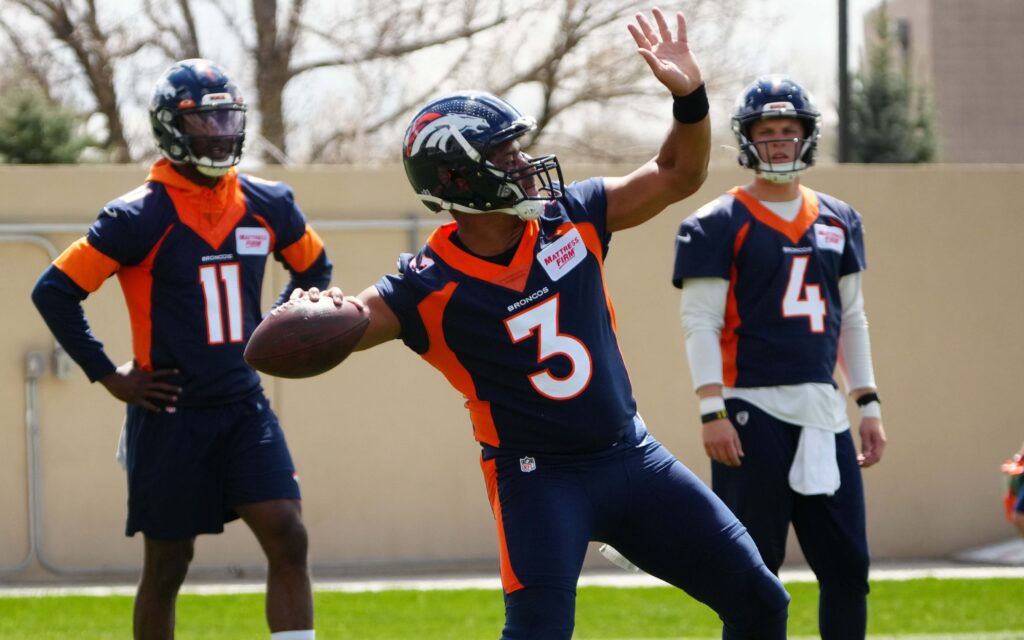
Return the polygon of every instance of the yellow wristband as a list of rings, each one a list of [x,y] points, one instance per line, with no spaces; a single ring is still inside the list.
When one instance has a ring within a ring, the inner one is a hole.
[[[702,414],[701,419],[702,424],[706,424],[715,421],[723,419],[728,419],[728,412],[724,408],[710,413]]]

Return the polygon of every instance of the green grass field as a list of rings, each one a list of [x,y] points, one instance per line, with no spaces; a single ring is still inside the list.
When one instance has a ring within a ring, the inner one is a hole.
[[[870,600],[869,635],[874,638],[912,637],[1001,640],[1024,639],[1024,579],[974,579],[970,580],[930,579],[873,582]],[[390,591],[374,593],[316,593],[318,639],[455,639],[498,638],[502,619],[502,600],[498,591],[477,589],[454,591]],[[720,634],[717,619],[710,610],[671,588],[584,587],[579,590],[575,639],[608,639],[714,638]],[[30,598],[0,596],[0,637],[4,640],[40,640],[61,639],[90,640],[130,638],[131,597],[62,596]],[[262,616],[263,595],[184,595],[179,598],[177,638],[233,640],[269,637]],[[792,596],[789,631],[791,637],[816,637],[817,586],[813,583],[791,583],[786,585]]]

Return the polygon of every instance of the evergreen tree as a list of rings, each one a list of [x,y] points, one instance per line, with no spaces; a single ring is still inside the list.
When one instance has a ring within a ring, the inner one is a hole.
[[[50,102],[40,90],[30,86],[22,85],[8,88],[0,105],[0,162],[15,164],[40,164],[77,163],[83,150],[93,144],[90,139],[77,133],[79,118],[72,111]]]
[[[894,58],[899,45],[887,11],[887,5],[883,2],[877,14],[875,28],[877,42],[869,51],[867,68],[855,74],[850,101],[850,161],[866,163],[919,163],[935,161],[937,153],[933,111],[928,93],[923,87],[914,85],[907,65],[898,65]]]

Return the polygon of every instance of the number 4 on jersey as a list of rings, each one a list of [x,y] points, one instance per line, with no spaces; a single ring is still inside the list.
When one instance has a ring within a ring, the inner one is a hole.
[[[824,322],[827,311],[825,303],[821,295],[820,284],[805,284],[805,277],[809,260],[808,256],[794,256],[788,281],[782,304],[782,313],[785,318],[807,316],[811,333],[823,333],[825,329]]]

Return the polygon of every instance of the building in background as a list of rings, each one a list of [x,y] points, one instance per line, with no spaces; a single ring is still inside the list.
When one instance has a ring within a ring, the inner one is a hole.
[[[934,102],[940,161],[950,163],[1024,163],[1024,61],[1024,0],[887,0],[889,18],[894,20],[904,61],[909,64],[914,82],[927,86]],[[874,25],[879,8],[868,13],[864,19],[865,48],[869,49],[876,40]]]

